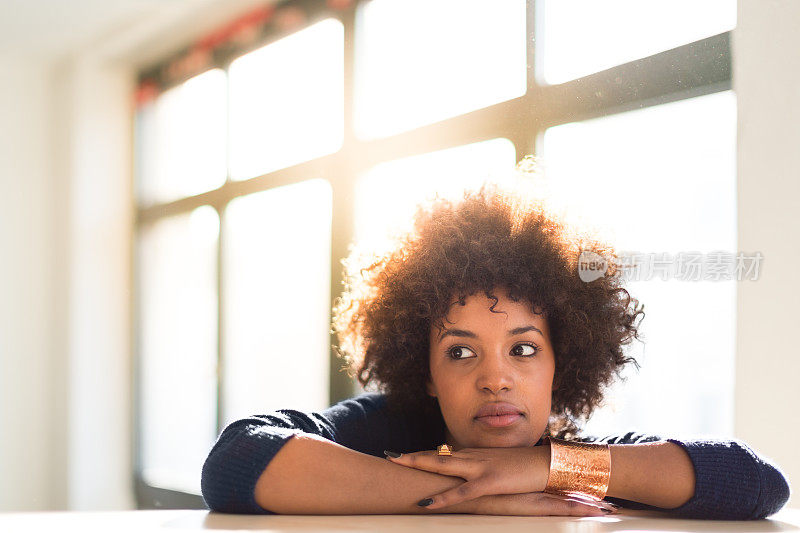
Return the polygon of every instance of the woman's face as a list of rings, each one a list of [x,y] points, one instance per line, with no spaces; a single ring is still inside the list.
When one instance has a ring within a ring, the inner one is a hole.
[[[429,360],[431,379],[427,385],[428,393],[436,396],[447,428],[447,443],[458,449],[469,447],[518,447],[535,445],[546,428],[550,412],[555,363],[547,322],[544,316],[532,312],[526,303],[509,301],[505,290],[497,290],[493,293],[498,299],[493,312],[488,309],[495,303],[481,292],[465,299],[465,305],[455,304],[450,309],[442,331],[436,326],[431,327]],[[507,402],[520,414],[507,416],[477,417],[481,408],[492,402]]]

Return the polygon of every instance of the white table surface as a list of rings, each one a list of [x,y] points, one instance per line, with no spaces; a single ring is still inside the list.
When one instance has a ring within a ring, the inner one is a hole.
[[[665,517],[658,512],[626,510],[622,513],[606,517],[530,517],[457,514],[424,516],[415,515],[242,515],[215,513],[202,510],[151,510],[112,512],[62,512],[0,513],[0,533],[14,533],[31,531],[44,532],[97,532],[112,533],[133,531],[144,532],[183,532],[197,530],[235,531],[248,530],[278,532],[386,532],[399,533],[424,530],[430,533],[440,533],[500,531],[504,533],[537,533],[541,532],[580,533],[662,531],[677,532],[759,532],[800,531],[800,509],[784,509],[768,519],[753,521],[690,520]]]

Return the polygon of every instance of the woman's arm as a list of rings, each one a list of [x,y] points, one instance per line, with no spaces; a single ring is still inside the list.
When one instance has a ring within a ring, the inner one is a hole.
[[[609,444],[611,454],[611,474],[606,499],[628,508],[665,510],[678,517],[731,520],[760,519],[775,513],[788,501],[790,493],[786,479],[777,467],[758,455],[744,443],[734,440],[698,440],[663,439],[631,432],[624,435],[608,437],[597,440],[590,436],[581,441]],[[550,465],[550,444],[519,448],[467,448],[456,451],[451,459],[437,457],[434,450],[404,454],[391,461],[411,468],[466,479],[465,483],[453,489],[428,495],[432,502],[426,509],[434,511],[486,495],[496,494],[541,493],[546,487]]]
[[[402,467],[384,459],[361,453],[315,435],[296,435],[285,444],[260,476],[255,487],[255,500],[259,505],[276,513],[297,514],[392,514],[430,513],[415,503],[433,491],[445,490],[463,483],[462,479]],[[464,502],[444,512],[457,513],[471,513],[476,502]]]
[[[387,414],[385,408],[385,397],[372,393],[345,400],[321,412],[306,412],[290,409],[282,409],[262,415],[255,415],[232,422],[222,431],[203,464],[201,476],[201,488],[204,501],[211,510],[230,513],[273,514],[272,510],[259,505],[254,498],[256,483],[283,447],[297,436],[315,436],[381,461],[384,457],[382,451],[393,446],[407,447],[416,445],[414,436],[428,432],[425,427],[405,422]]]
[[[411,509],[431,488],[446,489],[462,481],[457,478],[437,474],[412,472],[386,461],[383,450],[411,451],[429,446],[445,438],[437,433],[438,427],[419,417],[404,418],[391,415],[385,409],[385,396],[368,393],[341,402],[321,412],[306,412],[284,409],[237,420],[223,430],[204,462],[201,475],[201,488],[204,501],[211,510],[230,513],[271,514],[297,508],[311,513],[334,512],[364,512],[418,512],[419,507]],[[475,507],[475,502],[463,506],[465,512]]]
[[[432,491],[447,490],[464,482],[461,478],[408,469],[386,460],[382,450],[388,448],[413,449],[425,441],[425,427],[382,415],[380,398],[372,394],[341,402],[321,413],[305,413],[288,409],[238,420],[225,428],[204,462],[201,483],[204,499],[212,511],[264,514],[282,513],[325,514],[400,514],[433,512],[416,504]],[[488,496],[474,499],[438,512],[456,513],[594,516],[600,514],[595,507],[538,494]],[[439,438],[434,432],[430,437]]]
[[[597,441],[610,444],[612,452],[612,473],[607,497],[640,503],[669,511],[677,517],[736,520],[765,518],[775,513],[785,505],[791,495],[788,482],[779,468],[768,459],[758,454],[744,442],[736,439],[663,439],[657,436],[630,432],[623,435],[603,438]],[[657,447],[646,447],[645,442],[653,442]],[[691,475],[686,461],[687,456],[692,467]],[[691,492],[689,481],[692,476],[694,481]],[[682,455],[673,447],[678,446]],[[679,502],[688,496],[688,501]]]
[[[446,490],[462,484],[464,479],[404,467],[383,459],[358,452],[322,438],[311,435],[297,435],[286,443],[259,478],[255,488],[255,499],[260,506],[284,514],[408,514],[461,513],[534,516],[545,515],[576,516],[605,516],[595,505],[588,505],[541,493],[489,495],[452,505],[445,509],[431,510],[416,504],[433,491]]]
[[[611,459],[611,474],[607,496],[638,502],[666,509],[681,507],[693,497],[695,489],[695,474],[693,465],[689,456],[679,445],[669,442],[655,442],[653,443],[626,445],[610,445]]]
[[[459,504],[481,495],[492,494],[537,493],[546,489],[550,467],[551,445],[546,443],[538,446],[514,448],[468,448],[457,451],[451,459],[437,457],[433,450],[406,454],[391,459],[394,463],[410,467],[412,471],[417,470],[466,479],[457,489],[428,494],[434,500],[427,509],[436,510]],[[688,454],[679,445],[669,442],[654,442],[635,444],[610,444],[611,461],[610,478],[606,497],[667,509],[676,508],[688,502],[694,495],[695,482],[694,467]]]

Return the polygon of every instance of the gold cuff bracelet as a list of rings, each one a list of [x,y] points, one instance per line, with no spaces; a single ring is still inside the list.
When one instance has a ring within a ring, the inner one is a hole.
[[[602,500],[607,493],[610,477],[610,448],[608,444],[576,442],[554,439],[548,436],[543,442],[550,444],[551,456],[549,474],[544,492],[553,494],[587,496],[591,499]]]

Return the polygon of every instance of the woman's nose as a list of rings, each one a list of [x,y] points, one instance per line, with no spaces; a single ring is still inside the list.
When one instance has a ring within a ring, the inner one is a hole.
[[[477,372],[477,385],[479,389],[496,393],[503,389],[510,390],[514,382],[514,371],[508,359],[499,353],[490,353],[481,359]]]

